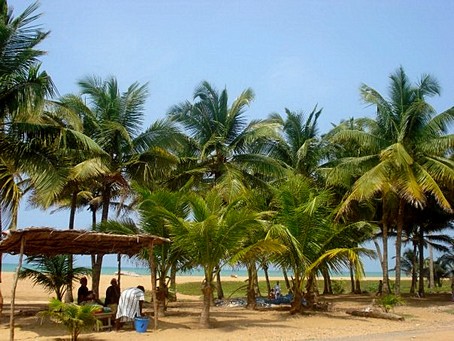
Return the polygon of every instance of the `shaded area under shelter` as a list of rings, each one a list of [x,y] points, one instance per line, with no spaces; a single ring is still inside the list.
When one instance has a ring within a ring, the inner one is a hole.
[[[84,255],[97,254],[121,254],[132,256],[137,254],[144,249],[148,249],[150,257],[149,261],[152,268],[151,275],[151,281],[154,310],[154,325],[156,330],[157,322],[156,282],[155,275],[153,270],[155,262],[153,254],[153,246],[171,242],[170,239],[160,237],[147,234],[123,235],[80,230],[58,230],[46,227],[32,227],[21,230],[10,230],[2,232],[0,243],[0,253],[6,253],[19,255],[19,262],[14,279],[12,291],[10,322],[10,340],[14,340],[14,316],[15,292],[17,286],[18,276],[22,263],[23,255],[30,256],[37,255],[52,256],[60,254],[80,254]]]

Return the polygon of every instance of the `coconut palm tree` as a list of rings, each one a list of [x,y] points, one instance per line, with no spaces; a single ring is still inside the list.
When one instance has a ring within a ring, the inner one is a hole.
[[[335,135],[331,141],[338,143],[345,141],[355,141],[370,153],[343,159],[328,181],[332,183],[339,182],[340,174],[349,174],[356,180],[338,210],[338,217],[346,213],[354,202],[363,202],[373,199],[380,199],[383,207],[381,221],[383,225],[384,291],[388,290],[387,285],[387,235],[390,228],[396,226],[396,274],[395,293],[400,295],[400,270],[401,242],[405,215],[409,205],[423,209],[427,204],[428,197],[433,196],[440,207],[447,212],[451,212],[451,206],[445,195],[444,188],[451,186],[454,180],[453,162],[447,157],[454,143],[454,136],[447,134],[447,126],[454,120],[454,109],[449,109],[440,114],[436,115],[433,108],[426,102],[426,98],[439,94],[440,88],[437,81],[431,75],[423,75],[417,84],[412,85],[402,67],[391,75],[390,96],[388,100],[374,89],[364,84],[360,88],[362,97],[365,102],[377,108],[375,120],[369,120],[370,130],[345,130]]]
[[[226,182],[236,179],[249,188],[257,186],[267,186],[267,182],[274,176],[282,176],[282,167],[280,163],[264,154],[260,149],[254,148],[256,143],[262,139],[267,139],[276,135],[277,124],[258,120],[248,123],[245,116],[247,108],[254,99],[254,92],[249,88],[244,91],[229,105],[227,88],[220,92],[205,80],[194,91],[194,104],[188,101],[174,106],[168,111],[168,117],[173,121],[179,123],[189,136],[189,144],[192,148],[191,155],[193,168],[186,171],[200,184],[212,186],[220,182],[224,178]],[[219,275],[217,291],[219,299],[224,297]]]
[[[288,167],[294,170],[294,172],[310,177],[314,176],[322,156],[319,137],[317,136],[318,132],[317,122],[322,110],[315,108],[308,114],[306,118],[303,112],[293,112],[286,108],[285,111],[286,117],[284,118],[278,114],[271,114],[268,119],[272,122],[278,122],[282,129],[280,138],[272,142],[272,145],[268,147],[270,149],[269,154],[273,158],[281,161]]]
[[[46,164],[29,144],[24,143],[24,137],[33,130],[31,124],[35,122],[37,117],[36,108],[40,108],[46,96],[52,96],[54,92],[54,85],[46,72],[40,71],[39,57],[46,53],[36,47],[49,35],[35,21],[41,16],[35,13],[39,6],[37,2],[26,8],[24,12],[14,17],[13,12],[5,0],[0,0],[0,137],[0,203],[4,213],[7,211],[11,229],[16,227],[19,203],[23,193],[22,174],[27,164],[29,169],[34,166],[41,167]]]
[[[144,131],[141,131],[144,115],[144,104],[148,93],[145,85],[134,83],[124,92],[120,91],[117,81],[114,77],[103,80],[98,77],[91,76],[78,81],[83,98],[76,95],[68,95],[65,99],[66,105],[78,112],[83,121],[84,133],[93,138],[102,149],[107,156],[103,161],[104,165],[107,169],[98,179],[99,186],[95,190],[100,193],[101,203],[101,222],[106,222],[109,217],[109,209],[112,203],[112,199],[122,193],[130,193],[130,179],[142,184],[148,184],[155,179],[170,171],[179,160],[168,151],[178,143],[177,129],[166,120],[157,121]],[[93,291],[97,294],[99,287],[99,278],[102,261],[102,255],[97,255],[93,260]]]
[[[188,101],[172,107],[168,112],[168,116],[171,120],[179,123],[190,136],[193,149],[195,148],[200,174],[199,179],[206,183],[215,184],[224,176],[239,178],[247,186],[262,184],[265,178],[274,174],[282,175],[282,168],[279,163],[261,153],[254,153],[252,147],[257,140],[276,136],[277,125],[264,121],[253,121],[248,124],[244,112],[254,99],[254,94],[251,88],[244,90],[229,106],[227,89],[219,93],[212,85],[204,81],[194,91],[194,104]]]
[[[279,239],[285,247],[285,251],[273,258],[276,263],[293,271],[293,288],[294,299],[292,303],[292,312],[301,312],[304,284],[307,291],[305,298],[311,308],[315,303],[315,290],[314,290],[316,275],[323,268],[339,271],[341,265],[348,266],[353,262],[359,277],[363,272],[362,264],[359,258],[360,252],[371,257],[372,252],[359,248],[351,247],[351,242],[345,239],[347,227],[340,225],[333,224],[331,215],[332,211],[332,195],[328,190],[321,191],[314,188],[308,179],[300,175],[289,175],[287,181],[277,188],[274,201],[274,207],[276,207],[275,224],[270,233],[274,237]]]
[[[70,261],[68,255],[58,255],[54,256],[31,256],[26,259],[26,263],[32,267],[24,267],[20,273],[20,278],[31,278],[34,284],[42,286],[50,292],[55,292],[57,299],[61,301],[70,282],[81,277],[83,275],[88,275],[91,273],[90,269],[83,267],[76,267],[70,266]]]
[[[259,224],[258,215],[245,207],[240,197],[227,203],[222,194],[222,190],[216,186],[204,195],[193,193],[188,195],[188,203],[190,207],[191,220],[184,220],[169,216],[172,226],[174,246],[191,260],[195,266],[201,267],[204,272],[204,280],[202,284],[203,306],[200,321],[202,327],[210,327],[210,311],[214,282],[217,274],[222,268],[222,262],[227,263],[242,244],[246,231],[253,226]]]

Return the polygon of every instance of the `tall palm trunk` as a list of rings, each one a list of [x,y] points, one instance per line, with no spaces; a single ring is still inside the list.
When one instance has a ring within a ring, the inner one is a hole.
[[[94,257],[94,262],[92,262],[92,289],[95,294],[99,297],[99,287],[101,275],[102,266],[103,258],[103,254],[96,254]],[[102,194],[102,203],[103,201],[102,209],[101,222],[106,222],[108,219],[109,209],[111,197],[111,191],[110,184],[105,184]],[[95,226],[93,224],[93,229]]]
[[[355,285],[354,274],[353,265],[351,261],[349,265],[350,280],[351,288],[351,292],[352,294],[355,293]]]
[[[431,243],[428,243],[429,259],[429,288],[433,291],[435,286],[434,271],[433,251],[433,248]]]
[[[171,295],[169,298],[170,301],[175,301],[177,300],[176,291],[176,282],[177,268],[175,264],[173,264],[171,265],[170,274],[170,288],[169,288],[172,294]]]
[[[72,194],[71,199],[70,213],[68,227],[69,231],[74,229],[75,221],[75,217],[77,206],[77,195],[78,191],[74,191]],[[71,280],[68,284],[66,294],[66,301],[68,302],[72,302],[74,301],[73,294],[73,287],[72,282]],[[73,254],[68,254],[68,266],[70,274],[72,274],[73,266]]]
[[[417,278],[417,269],[418,263],[417,259],[418,255],[417,244],[416,240],[413,240],[413,248],[412,265],[411,271],[412,273],[412,279],[410,291],[410,294],[414,294],[416,290]]]
[[[419,250],[419,278],[418,293],[419,297],[423,297],[425,296],[424,289],[424,278],[423,274],[424,266],[424,231],[422,227],[420,227],[419,234],[418,246]]]
[[[212,274],[209,274],[209,276],[205,276],[205,280],[202,288],[203,298],[203,305],[201,314],[200,319],[200,327],[203,328],[209,328],[210,326],[210,310],[212,299],[213,291]]]
[[[256,302],[255,281],[255,275],[257,271],[256,271],[254,262],[248,262],[247,266],[248,275],[247,296],[247,304],[246,308],[252,310],[256,309]]]
[[[322,271],[322,273],[324,281],[324,285],[323,294],[333,294],[332,288],[330,275],[328,270],[327,268],[323,268]]]
[[[158,287],[158,291],[157,298],[159,310],[159,316],[165,316],[166,306],[166,302],[167,298],[168,290],[166,283],[166,273],[163,271],[161,271],[158,280],[159,284]]]
[[[383,292],[385,295],[390,293],[389,283],[388,264],[388,215],[386,210],[386,206],[383,202],[383,213],[382,232],[383,254],[382,266],[383,278]]]
[[[269,268],[267,262],[266,261],[262,262],[261,266],[264,272],[267,289],[267,291],[269,294],[271,290],[271,286],[268,271]]]
[[[402,236],[404,221],[404,211],[405,203],[403,199],[400,199],[398,212],[397,223],[396,246],[396,261],[395,272],[396,270],[395,277],[395,295],[400,295],[401,272],[401,262]]]
[[[224,294],[222,286],[221,276],[220,273],[221,271],[218,266],[216,269],[216,284],[217,298],[220,299],[224,299]]]
[[[316,287],[316,281],[315,274],[310,274],[308,277],[306,285],[306,293],[304,296],[307,302],[308,308],[309,306],[312,310],[314,308],[317,302],[317,293],[318,289]]]
[[[295,269],[294,274],[295,278],[294,279],[294,285],[293,290],[294,294],[294,298],[291,304],[291,311],[290,309],[291,314],[293,314],[298,313],[302,311],[302,301],[303,297],[302,288],[302,277],[297,269]]]
[[[288,291],[290,290],[291,286],[287,273],[286,269],[284,268],[282,268],[284,279],[287,290]]]

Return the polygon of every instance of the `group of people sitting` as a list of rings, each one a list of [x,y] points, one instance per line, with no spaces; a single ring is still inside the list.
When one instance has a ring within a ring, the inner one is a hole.
[[[112,313],[115,317],[115,324],[117,331],[126,322],[133,321],[135,317],[139,317],[142,316],[143,303],[145,299],[144,295],[145,291],[144,287],[140,285],[139,286],[126,289],[121,292],[117,281],[114,277],[109,284],[111,284],[106,291],[106,298],[104,303],[99,300],[93,292],[88,289],[87,285],[88,281],[86,277],[81,277],[80,282],[81,286],[78,290],[77,302],[79,305],[86,304],[97,304],[105,307],[109,307]]]

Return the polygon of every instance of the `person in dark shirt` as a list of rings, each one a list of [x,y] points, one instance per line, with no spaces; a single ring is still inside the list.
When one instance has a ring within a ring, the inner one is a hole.
[[[110,282],[111,285],[107,288],[106,293],[105,306],[110,308],[115,315],[117,308],[121,292],[116,279],[112,278]]]
[[[89,294],[89,290],[87,286],[88,281],[86,277],[82,277],[80,280],[80,284],[81,284],[80,288],[78,290],[77,298],[77,302],[79,305],[85,301],[87,301],[87,298]]]

